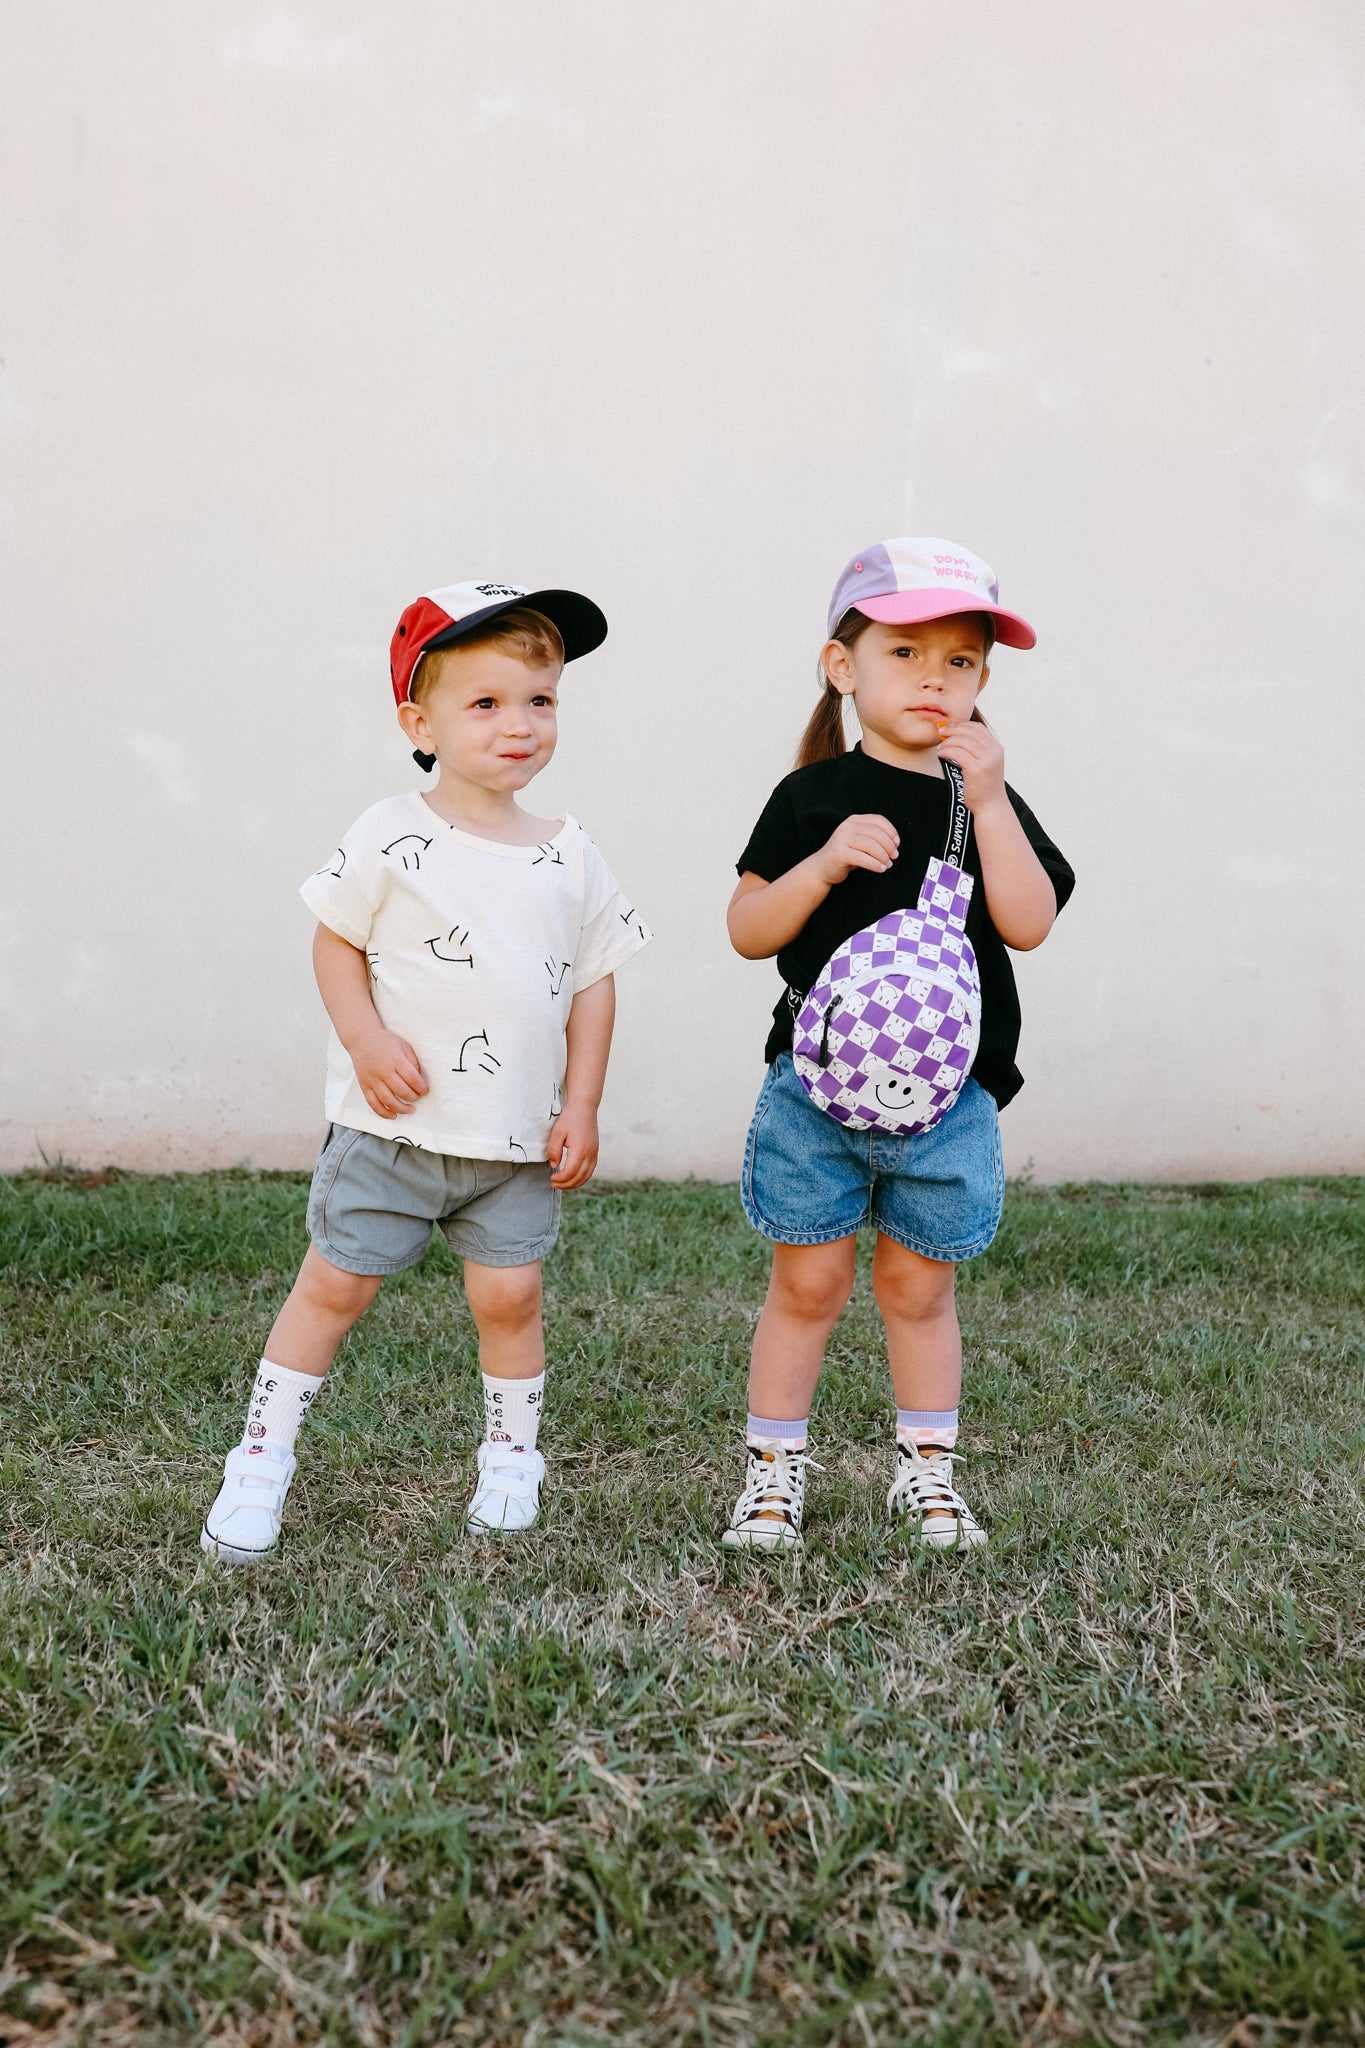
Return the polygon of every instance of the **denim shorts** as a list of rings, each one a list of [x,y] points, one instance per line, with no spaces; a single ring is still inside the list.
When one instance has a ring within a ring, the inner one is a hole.
[[[784,1052],[768,1068],[748,1134],[741,1185],[742,1202],[749,1221],[766,1237],[783,1244],[811,1245],[837,1241],[869,1222],[894,1241],[928,1259],[955,1263],[981,1254],[993,1240],[1003,1208],[1004,1176],[996,1103],[989,1093],[969,1077],[956,1103],[931,1130],[910,1137],[850,1129],[817,1108],[802,1086],[791,1055]]]
[[[328,1130],[315,1167],[307,1211],[308,1234],[324,1259],[344,1272],[370,1276],[390,1274],[415,1264],[427,1250],[433,1225],[439,1223],[452,1251],[483,1266],[510,1267],[537,1262],[553,1246],[559,1230],[560,1194],[550,1183],[550,1163],[470,1159],[448,1156],[334,1124]]]

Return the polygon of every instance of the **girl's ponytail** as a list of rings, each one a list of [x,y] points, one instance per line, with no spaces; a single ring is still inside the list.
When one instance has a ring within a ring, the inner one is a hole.
[[[798,749],[795,765],[800,768],[842,756],[847,750],[843,718],[844,698],[829,681],[822,668],[822,695],[804,730]]]
[[[848,749],[844,726],[844,697],[830,682],[822,658],[817,669],[822,695],[804,730],[798,749],[795,766],[802,769],[818,762],[840,758]],[[872,621],[867,615],[852,607],[844,615],[831,637],[850,649]]]

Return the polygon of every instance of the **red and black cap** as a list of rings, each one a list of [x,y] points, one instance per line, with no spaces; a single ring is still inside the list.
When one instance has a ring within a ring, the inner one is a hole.
[[[566,663],[592,652],[604,641],[608,628],[604,614],[594,602],[577,592],[560,589],[529,590],[501,582],[466,582],[424,594],[404,609],[391,643],[391,677],[396,704],[408,702],[413,675],[423,654],[458,643],[512,608],[527,608],[542,614],[556,627],[563,643]]]

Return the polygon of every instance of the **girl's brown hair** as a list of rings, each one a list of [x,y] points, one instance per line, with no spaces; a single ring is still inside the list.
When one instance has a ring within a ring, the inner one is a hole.
[[[823,761],[841,757],[848,749],[844,726],[844,697],[829,680],[822,656],[816,670],[823,694],[803,731],[794,766],[801,768]],[[873,620],[855,607],[846,612],[830,637],[850,649]],[[995,640],[994,620],[989,613],[975,614],[983,636],[985,657],[989,656]],[[974,709],[972,718],[979,718],[979,713]]]

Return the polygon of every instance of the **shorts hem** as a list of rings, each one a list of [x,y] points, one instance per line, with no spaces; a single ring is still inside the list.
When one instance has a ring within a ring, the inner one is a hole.
[[[346,1254],[333,1247],[330,1241],[315,1234],[310,1241],[327,1262],[340,1270],[359,1277],[386,1277],[408,1269],[419,1263],[429,1248],[429,1242],[410,1256],[397,1261],[385,1260],[373,1254]]]
[[[934,1262],[957,1264],[965,1262],[979,1256],[989,1248],[999,1227],[998,1219],[987,1233],[981,1234],[964,1245],[949,1247],[935,1246],[896,1229],[874,1214],[871,1219],[878,1231],[902,1247]]]
[[[450,1234],[444,1233],[448,1247],[454,1255],[479,1265],[497,1268],[515,1267],[541,1262],[557,1242],[558,1230],[554,1233],[520,1246],[499,1248],[495,1251],[484,1248],[475,1251],[458,1242]]]

